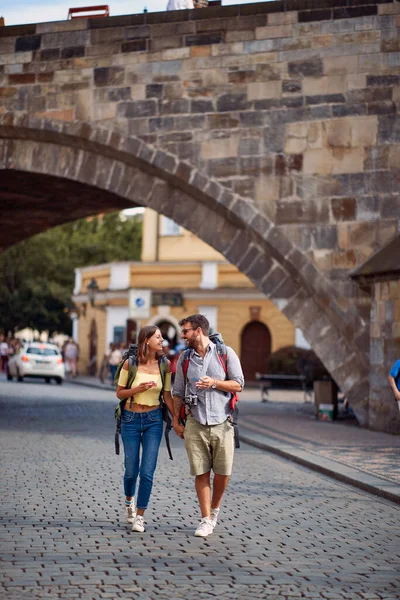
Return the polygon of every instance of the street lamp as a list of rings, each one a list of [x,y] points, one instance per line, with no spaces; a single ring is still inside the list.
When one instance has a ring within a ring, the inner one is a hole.
[[[99,289],[97,282],[95,278],[92,278],[90,282],[87,286],[88,299],[92,307],[94,306],[97,293]]]

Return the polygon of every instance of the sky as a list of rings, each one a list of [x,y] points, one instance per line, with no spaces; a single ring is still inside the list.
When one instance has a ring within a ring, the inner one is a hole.
[[[74,7],[89,6],[103,3],[108,4],[111,16],[141,13],[146,6],[148,12],[164,11],[168,0],[54,0],[0,0],[0,16],[4,17],[6,25],[11,25],[52,21],[66,20],[69,8]],[[223,5],[248,3],[257,0],[223,0]]]

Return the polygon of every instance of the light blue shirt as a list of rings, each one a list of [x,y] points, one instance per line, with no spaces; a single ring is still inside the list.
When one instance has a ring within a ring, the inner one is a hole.
[[[240,362],[238,357],[232,348],[227,347],[227,371],[226,375],[217,352],[216,345],[210,341],[204,359],[194,350],[190,350],[190,356],[186,383],[184,377],[182,364],[185,351],[178,360],[172,394],[184,400],[189,395],[197,395],[197,406],[190,406],[191,415],[200,423],[206,425],[215,425],[224,422],[231,413],[230,401],[231,397],[230,393],[211,388],[201,389],[196,388],[196,381],[205,375],[218,380],[232,380],[238,382],[243,390],[244,378]]]

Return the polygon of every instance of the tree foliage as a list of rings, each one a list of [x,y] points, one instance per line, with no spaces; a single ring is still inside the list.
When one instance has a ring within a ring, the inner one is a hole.
[[[70,333],[71,323],[65,307],[71,304],[71,297],[74,284],[74,268],[122,260],[139,260],[141,247],[141,223],[138,217],[124,219],[118,212],[62,225],[37,235],[10,248],[0,255],[0,330],[13,332],[24,327],[30,327],[41,331],[46,330]]]

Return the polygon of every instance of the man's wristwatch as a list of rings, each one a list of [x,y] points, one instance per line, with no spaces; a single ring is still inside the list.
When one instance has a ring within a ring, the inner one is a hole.
[[[215,379],[214,380],[214,381],[212,385],[211,384],[211,389],[216,389],[217,385],[217,383]]]

